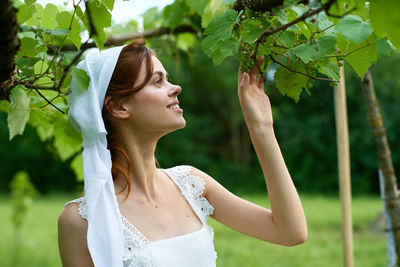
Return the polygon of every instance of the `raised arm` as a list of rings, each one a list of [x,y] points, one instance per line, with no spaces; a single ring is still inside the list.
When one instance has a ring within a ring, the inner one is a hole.
[[[255,67],[248,73],[239,72],[238,79],[238,94],[240,103],[253,145],[261,165],[269,195],[271,210],[262,207],[235,196],[227,190],[212,178],[194,167],[191,174],[199,176],[205,180],[205,196],[215,209],[212,217],[235,230],[254,237],[277,244],[288,246],[304,243],[307,238],[307,225],[301,202],[285,163],[274,133],[270,101],[263,88],[263,77],[257,78],[257,73]]]

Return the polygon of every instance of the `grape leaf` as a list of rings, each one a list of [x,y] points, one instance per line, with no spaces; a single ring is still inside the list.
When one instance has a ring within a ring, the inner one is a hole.
[[[25,4],[29,6],[30,5],[31,5],[37,1],[35,0],[24,0]]]
[[[334,35],[330,34],[325,34],[319,39],[315,40],[315,44],[305,43],[300,45],[290,50],[290,51],[301,59],[305,64],[323,57],[334,51],[336,39]]]
[[[54,142],[53,144],[58,154],[63,161],[69,158],[78,151],[82,148],[82,142],[83,142],[81,134],[75,130],[66,117],[62,117],[55,122],[54,129]]]
[[[337,39],[337,44],[343,54],[347,48],[348,53],[355,51],[349,55],[344,58],[352,67],[359,77],[363,79],[366,72],[374,61],[375,63],[377,59],[377,52],[375,43],[368,43],[365,41],[361,43],[357,44],[350,41],[348,42],[340,35]],[[360,49],[357,52],[356,49]],[[364,46],[367,47],[360,48]]]
[[[391,47],[387,40],[384,37],[376,42],[376,46],[378,55],[390,55],[391,53]]]
[[[24,67],[33,67],[37,62],[41,60],[41,58],[39,57],[25,57],[21,58],[17,58],[19,59],[15,60],[15,63],[20,69]]]
[[[379,37],[383,37],[387,36],[391,43],[399,49],[400,49],[400,16],[398,15],[399,5],[398,0],[371,0],[370,3],[369,13],[372,27],[375,34]]]
[[[39,3],[34,3],[33,6],[35,7],[35,11],[30,19],[28,19],[25,23],[26,25],[31,27],[34,26],[38,25],[40,23],[43,12],[44,9],[43,9],[42,5],[38,4]]]
[[[75,19],[73,19],[71,14],[66,11],[64,11],[57,14],[56,19],[58,26],[58,28],[63,29],[68,29],[71,23],[71,21],[73,22],[71,31],[68,34],[67,39],[71,41],[77,48],[79,50],[81,45],[80,26]]]
[[[286,95],[294,99],[296,103],[299,101],[299,97],[301,93],[303,88],[307,88],[306,87],[308,79],[306,76],[302,75],[289,71],[285,67],[279,66],[276,71],[274,77],[275,82],[276,80],[276,85],[278,89],[282,95]],[[292,65],[292,69],[302,72],[305,72],[304,68],[302,64],[298,62],[294,62]]]
[[[174,29],[179,26],[183,19],[186,8],[183,2],[178,0],[172,4],[165,7],[163,11],[164,20],[165,24],[171,28],[172,29]]]
[[[239,45],[237,40],[232,37],[228,39],[218,42],[218,47],[213,54],[213,63],[216,65],[220,64],[225,58],[229,56],[233,56],[237,53],[239,49]]]
[[[194,10],[197,14],[202,15],[206,6],[208,2],[207,0],[185,0],[186,4]]]
[[[195,35],[191,33],[182,33],[177,36],[177,44],[178,48],[182,49],[182,50],[186,51],[190,48],[193,47],[195,39]]]
[[[211,58],[212,53],[221,46],[221,42],[218,46],[219,42],[229,39],[231,35],[230,35],[232,27],[236,20],[237,12],[233,10],[229,9],[224,13],[214,18],[209,24],[203,33],[209,35],[202,41],[201,46],[204,52]]]
[[[201,24],[203,28],[206,28],[211,21],[217,16],[223,13],[224,13],[224,7],[223,0],[211,0],[206,6],[203,13],[202,17],[202,21]]]
[[[101,0],[101,3],[111,11],[112,11],[114,6],[114,1],[116,0]]]
[[[111,15],[110,13],[105,6],[99,3],[98,0],[94,0],[92,1],[88,1],[87,3],[91,13],[92,17],[92,21],[96,30],[97,33],[93,38],[96,44],[99,49],[102,49],[106,40],[106,36],[104,30],[104,28],[109,27],[111,24]],[[87,11],[85,11],[85,16],[83,17],[83,21],[87,29],[90,29],[90,25],[87,13]]]
[[[34,5],[21,5],[18,7],[17,20],[19,24],[23,24],[26,21],[31,18],[34,13],[35,13],[36,9]]]
[[[347,15],[339,20],[338,25],[337,23],[336,28],[337,32],[341,33],[347,40],[351,40],[355,43],[359,43],[365,40],[372,32],[372,30],[368,21],[363,22],[363,21],[360,17],[353,15]]]
[[[156,7],[148,9],[142,16],[143,18],[143,26],[144,30],[147,30],[157,28],[161,23],[161,22],[158,18],[159,15],[157,6]]]
[[[43,12],[41,20],[41,25],[42,27],[47,29],[51,29],[55,28],[57,24],[56,21],[56,16],[59,11],[57,7],[53,4],[47,4],[43,11]]]
[[[243,41],[246,42],[251,43],[256,41],[258,37],[262,34],[263,30],[261,23],[259,20],[252,18],[248,19],[246,19],[241,22],[242,25],[241,30],[242,28],[241,34],[243,38]]]
[[[38,52],[35,48],[38,44],[38,42],[34,39],[27,37],[25,37],[20,40],[21,42],[21,47],[17,54],[18,57],[22,57],[25,56],[30,57],[34,57],[36,56]]]
[[[282,45],[289,48],[293,46],[294,45],[296,40],[296,36],[293,32],[289,31],[284,31],[284,32],[278,35],[277,34],[277,38]]]
[[[339,80],[340,76],[339,69],[338,65],[332,62],[329,62],[325,65],[323,65],[319,67],[318,71],[321,73],[334,80]]]
[[[74,172],[77,178],[77,181],[82,181],[84,180],[83,169],[83,160],[82,155],[81,153],[76,156],[75,156],[70,165],[70,166]]]
[[[11,141],[15,135],[19,134],[22,135],[24,131],[26,123],[29,119],[29,111],[30,100],[22,86],[16,86],[11,92],[11,96],[10,98],[11,102],[8,108],[7,122],[9,130],[9,140]]]
[[[82,90],[87,90],[89,86],[90,79],[85,70],[80,69],[76,67],[73,67],[71,73],[72,71],[72,74],[76,80],[78,87]]]

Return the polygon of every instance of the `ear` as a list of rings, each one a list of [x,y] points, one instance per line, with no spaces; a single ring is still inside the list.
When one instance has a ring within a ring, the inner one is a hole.
[[[126,106],[123,100],[118,99],[118,100],[114,98],[114,99],[110,96],[106,96],[104,104],[108,114],[113,117],[119,119],[125,119],[129,117],[129,111]]]

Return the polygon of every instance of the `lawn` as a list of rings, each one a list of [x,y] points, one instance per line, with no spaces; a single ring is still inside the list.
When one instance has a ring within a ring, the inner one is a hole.
[[[315,266],[332,267],[342,266],[341,226],[340,207],[339,199],[330,197],[301,195],[301,199],[305,210],[308,226],[308,239],[306,243],[292,247],[285,247],[261,241],[234,231],[211,219],[208,221],[215,231],[215,247],[218,254],[217,266],[221,267],[252,266],[266,266],[270,267],[281,266],[286,267],[302,266],[311,267]],[[34,207],[28,214],[25,223],[22,228],[22,242],[18,266],[40,267],[49,266],[61,266],[58,253],[57,234],[57,217],[66,202],[76,197],[72,195],[54,195],[36,198]],[[370,230],[370,225],[381,209],[382,205],[380,199],[376,197],[354,197],[352,206],[354,231],[354,250],[355,266],[366,267],[381,267],[387,265],[386,252],[386,243],[384,232],[375,233]],[[11,210],[7,196],[2,195],[0,199],[0,216],[1,220],[0,235],[0,266],[10,266],[14,243],[14,233],[10,219]],[[256,195],[241,197],[263,206],[269,207],[266,196]]]

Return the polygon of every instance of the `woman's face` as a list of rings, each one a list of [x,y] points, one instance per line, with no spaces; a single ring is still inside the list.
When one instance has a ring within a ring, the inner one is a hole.
[[[183,111],[178,105],[173,105],[178,102],[177,96],[179,95],[182,90],[180,86],[172,84],[168,81],[168,75],[162,64],[157,57],[152,56],[153,67],[154,65],[152,76],[146,86],[136,92],[127,100],[126,104],[129,114],[129,122],[136,130],[153,131],[166,133],[178,129],[185,127],[186,123],[185,119],[183,117]],[[145,80],[146,72],[145,65],[144,63],[141,67],[138,80],[136,84],[139,84]]]

